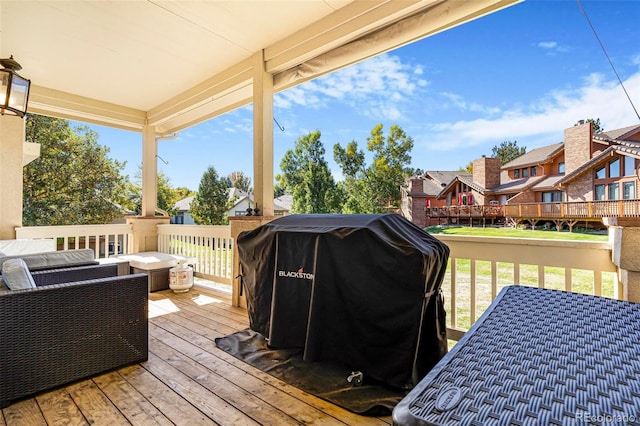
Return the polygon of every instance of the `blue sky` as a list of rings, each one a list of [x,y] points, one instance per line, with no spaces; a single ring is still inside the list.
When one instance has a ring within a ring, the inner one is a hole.
[[[490,155],[492,147],[508,139],[530,149],[562,141],[564,129],[572,126],[580,119],[599,118],[605,130],[635,125],[640,122],[576,1],[572,0],[529,0],[524,2],[276,95],[274,113],[284,132],[274,125],[274,172],[279,173],[281,158],[300,136],[316,130],[321,130],[327,160],[336,180],[342,179],[340,170],[333,160],[333,144],[356,140],[362,149],[366,149],[366,139],[374,125],[382,123],[386,132],[391,125],[398,124],[414,139],[412,166],[427,170],[456,170],[482,155]],[[158,168],[168,176],[173,187],[184,186],[196,191],[202,175],[209,166],[214,166],[221,176],[238,169],[252,176],[252,109],[248,106],[180,132],[176,139],[158,142],[158,155],[168,163],[158,160]],[[640,111],[640,0],[581,0],[585,9],[636,108]],[[110,148],[110,157],[128,162],[124,173],[133,177],[141,162],[141,134],[89,125],[100,134],[99,143]]]

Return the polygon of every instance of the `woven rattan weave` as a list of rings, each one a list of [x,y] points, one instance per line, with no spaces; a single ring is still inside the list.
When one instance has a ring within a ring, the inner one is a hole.
[[[504,288],[484,314],[455,346],[395,409],[393,415],[395,424],[460,425],[529,425],[640,424],[640,304],[559,291],[516,286]]]
[[[0,409],[19,398],[121,366],[146,360],[148,356],[148,288],[147,275],[116,276],[85,281],[40,286],[26,290],[0,290]]]

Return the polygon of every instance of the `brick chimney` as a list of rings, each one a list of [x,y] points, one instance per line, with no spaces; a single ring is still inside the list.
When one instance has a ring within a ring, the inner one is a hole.
[[[579,167],[587,161],[591,159],[592,155],[592,124],[581,119],[577,124],[572,127],[565,130],[564,135],[564,147],[565,173],[567,174]]]
[[[489,189],[494,188],[500,185],[500,169],[501,167],[500,160],[497,158],[482,156],[482,157],[473,161],[473,182],[484,187],[482,188]]]
[[[410,193],[421,193],[424,191],[423,186],[423,178],[413,177],[409,180],[408,191]]]

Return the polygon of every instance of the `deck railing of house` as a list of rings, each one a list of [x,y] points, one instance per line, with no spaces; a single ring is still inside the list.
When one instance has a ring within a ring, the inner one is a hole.
[[[640,217],[640,200],[636,199],[632,200],[591,201],[579,202],[534,203],[508,205],[504,205],[504,214],[508,217],[537,217],[565,219],[579,219],[613,217]]]
[[[52,238],[57,240],[58,250],[64,250],[86,248],[94,249],[96,259],[105,258],[115,254],[127,254],[132,235],[132,226],[129,224],[107,224],[103,225],[71,225],[49,226],[32,226],[16,228],[16,239],[35,239]]]
[[[578,292],[594,295],[619,298],[622,293],[617,277],[616,266],[612,263],[610,245],[605,242],[574,241],[463,236],[451,235],[435,235],[450,247],[450,259],[445,279],[442,287],[447,311],[447,322],[450,339],[459,340],[467,329],[472,325],[504,286],[514,284]]]
[[[640,217],[640,200],[632,200],[593,201],[575,202],[530,203],[499,205],[444,206],[440,207],[425,207],[425,213],[427,217],[436,218],[451,218],[458,217],[463,218],[504,217],[515,218],[574,219],[597,219],[607,217]]]
[[[623,293],[618,279],[616,266],[612,263],[610,245],[605,242],[550,240],[465,236],[452,235],[435,235],[450,247],[450,257],[447,273],[442,287],[447,309],[447,324],[450,338],[458,340],[490,304],[502,287],[513,284],[534,286],[579,292],[606,297],[620,298]],[[161,252],[184,255],[196,258],[195,272],[199,275],[222,283],[231,283],[233,259],[232,249],[234,243],[228,226],[168,225],[158,225],[158,247]],[[56,226],[24,227],[16,230],[17,238],[56,238],[59,242],[59,249],[92,248],[96,251],[96,258],[107,257],[115,242],[121,242],[122,252],[127,253],[128,242],[132,237],[130,225],[81,225],[77,226]],[[101,242],[96,248],[95,241]]]
[[[233,243],[229,226],[182,225],[158,224],[158,251],[186,256],[194,257],[198,260],[194,266],[194,272],[203,277],[224,284],[231,284],[233,259]]]
[[[425,216],[434,218],[443,217],[443,218],[450,217],[471,217],[475,218],[490,217],[504,217],[503,205],[464,205],[460,206],[425,207]]]

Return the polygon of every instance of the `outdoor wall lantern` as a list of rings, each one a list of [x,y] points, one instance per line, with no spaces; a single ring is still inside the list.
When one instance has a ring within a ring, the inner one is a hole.
[[[16,115],[22,118],[26,114],[30,85],[30,80],[23,78],[15,72],[22,69],[19,63],[14,60],[12,55],[10,58],[0,59],[0,65],[5,68],[0,70],[0,114],[4,115],[7,114]]]

